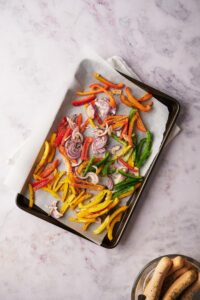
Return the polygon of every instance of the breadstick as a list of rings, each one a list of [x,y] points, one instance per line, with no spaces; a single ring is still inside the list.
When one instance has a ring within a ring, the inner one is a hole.
[[[189,287],[188,287],[180,298],[180,300],[192,300],[195,293],[200,290],[200,273],[198,273],[198,277],[196,281]]]
[[[162,299],[163,300],[173,300],[177,299],[182,292],[194,282],[197,278],[197,272],[194,270],[190,270],[186,272],[176,280],[175,281],[169,288]]]
[[[176,271],[180,269],[184,266],[185,260],[183,257],[179,256],[176,257],[172,259],[172,264],[173,262],[172,266],[169,271],[168,276]]]
[[[145,289],[144,294],[146,296],[146,300],[158,300],[160,295],[161,287],[162,289],[163,282],[169,270],[172,265],[172,261],[171,259],[167,257],[163,257],[158,263],[154,271],[152,278],[149,283],[147,289]]]

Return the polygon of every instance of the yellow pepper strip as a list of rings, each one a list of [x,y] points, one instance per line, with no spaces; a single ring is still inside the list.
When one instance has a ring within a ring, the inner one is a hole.
[[[110,215],[110,218],[109,225],[115,217],[122,212],[123,212],[129,207],[125,205],[126,206],[122,206],[117,209],[114,213]]]
[[[108,207],[109,211],[110,210],[114,207],[119,203],[119,198],[115,198],[112,202]]]
[[[41,189],[49,193],[55,198],[59,200],[61,200],[61,198],[56,192],[51,189],[47,187],[44,187]]]
[[[90,224],[97,221],[96,220],[95,218],[89,220],[84,218],[70,217],[69,220],[70,221],[81,223],[88,223]]]
[[[82,163],[81,164],[78,168],[77,171],[78,174],[81,174],[83,170],[84,169],[85,169],[88,164],[89,160],[87,160]]]
[[[96,213],[100,211],[101,211],[109,206],[109,204],[112,204],[110,203],[114,201],[112,200],[107,200],[109,201],[105,201],[99,204],[97,204],[97,205],[81,211],[82,212],[77,213],[77,217],[83,217],[87,216],[87,215],[92,213]]]
[[[53,173],[54,177],[52,181],[49,183],[47,187],[51,189],[52,189],[52,187],[57,177],[58,171],[56,168]]]
[[[67,196],[69,189],[69,184],[67,179],[66,179],[64,184],[64,188],[61,200],[64,202]]]
[[[80,205],[79,203],[79,208],[82,208],[86,209],[96,205],[97,204],[99,204],[103,199],[105,195],[111,193],[112,196],[112,192],[108,190],[104,190],[102,191],[92,198],[90,202],[87,204],[85,204],[85,205],[81,203]],[[111,200],[111,195],[110,198]]]
[[[34,174],[37,174],[39,170],[43,167],[47,160],[50,150],[50,146],[48,142],[49,141],[45,141],[45,145],[43,146],[45,146],[43,154],[41,159],[37,165],[35,169]]]
[[[128,164],[132,167],[134,167],[134,163],[133,158],[134,153],[132,153],[129,158],[128,160]]]
[[[50,145],[51,149],[47,162],[50,163],[52,162],[55,156],[56,149],[54,145],[54,144],[56,137],[56,133],[52,133],[51,137],[50,138]]]
[[[102,222],[100,226],[96,228],[93,232],[95,234],[99,234],[103,231],[105,230],[109,223],[110,216],[107,216],[103,222]]]
[[[122,213],[120,213],[120,214],[116,216],[108,226],[108,231],[107,235],[109,240],[111,241],[113,238],[113,230],[116,223],[121,221]]]
[[[57,192],[57,189],[56,191],[59,182],[61,179],[66,173],[65,171],[60,171],[62,172],[59,172],[57,176],[53,185],[53,190]]]
[[[92,128],[96,128],[96,127],[92,119],[90,118],[88,118],[89,124],[90,124]]]
[[[60,213],[64,215],[65,213],[68,209],[70,205],[71,201],[73,201],[73,200],[75,196],[76,195],[71,194],[73,195],[70,195],[62,205],[60,209]]]
[[[92,223],[88,222],[84,224],[82,228],[83,231],[86,231],[90,225]]]
[[[54,191],[56,192],[61,191],[65,190],[64,189],[64,183],[63,182],[59,182],[57,186]]]
[[[113,158],[113,160],[115,160],[120,157],[125,155],[131,148],[132,146],[129,145],[124,147],[119,151],[120,152],[116,154]]]
[[[98,176],[101,171],[103,167],[104,166],[99,166],[101,167],[97,168],[96,173]]]
[[[92,196],[92,194],[88,194],[90,193],[86,194],[81,197],[77,200],[76,197],[72,203],[71,203],[70,207],[71,209],[75,209],[78,204],[88,199]]]
[[[123,199],[124,198],[132,195],[134,191],[135,190],[131,190],[131,191],[126,192],[122,194],[119,196],[119,200]]]
[[[28,185],[29,191],[29,208],[32,208],[34,203],[34,193],[33,188],[31,184]]]
[[[40,175],[34,174],[33,175],[34,180],[41,180],[43,178],[39,176]]]
[[[77,194],[75,188],[74,187],[70,185],[70,189],[72,193],[72,194],[76,195]]]
[[[79,200],[85,193],[85,191],[81,191],[81,193],[75,198],[71,204],[72,204],[77,201],[79,201]]]

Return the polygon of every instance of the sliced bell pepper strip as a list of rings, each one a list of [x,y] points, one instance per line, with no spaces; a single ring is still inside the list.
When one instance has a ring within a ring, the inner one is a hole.
[[[107,160],[108,160],[110,156],[110,152],[108,151],[106,151],[105,154],[104,158],[100,160],[100,161],[96,163],[96,166],[99,167],[105,164]]]
[[[80,127],[82,123],[82,114],[81,113],[77,116],[76,123],[79,128],[80,128]]]
[[[81,191],[79,195],[72,201],[71,205],[72,205],[74,201],[78,201],[85,193],[85,191]]]
[[[84,201],[89,199],[90,197],[91,199],[92,194],[86,193],[88,194],[86,194],[81,197],[78,198],[80,199],[75,198],[70,205],[70,208],[75,209],[79,203],[85,202]]]
[[[121,94],[120,97],[121,102],[127,106],[132,107],[132,104],[124,94]]]
[[[114,213],[110,215],[109,224],[110,224],[115,217],[126,210],[127,210],[128,206],[125,205],[118,208],[118,209],[113,212]]]
[[[65,131],[62,137],[61,145],[63,146],[65,143],[68,137],[71,136],[72,132],[72,130],[69,126],[66,130],[65,128]]]
[[[90,225],[91,223],[92,225],[93,221],[92,222],[88,222],[88,219],[87,222],[83,225],[82,230],[85,231],[87,230]],[[93,219],[95,220],[97,219]],[[94,222],[95,222],[96,221],[94,221]]]
[[[96,222],[96,219],[95,218],[88,220],[90,219],[79,218],[75,217],[71,217],[70,216],[69,221],[81,223],[87,223],[85,224],[89,223],[90,224]]]
[[[112,129],[116,129],[117,128],[122,127],[127,123],[128,119],[129,118],[125,119],[116,123],[111,125]]]
[[[40,160],[35,169],[34,174],[37,174],[40,169],[44,166],[47,161],[49,153],[50,153],[50,146],[48,141],[45,141],[44,150],[41,160]]]
[[[96,127],[92,119],[90,118],[88,118],[89,123],[93,129],[94,128]]]
[[[78,174],[82,174],[83,171],[87,166],[89,162],[89,160],[85,160],[87,161],[83,161],[78,167],[77,172]]]
[[[127,143],[121,139],[119,138],[121,137],[119,137],[115,134],[112,132],[111,135],[112,138],[121,144],[125,146],[127,146]]]
[[[80,128],[80,132],[83,133],[88,125],[89,123],[89,119],[86,119],[84,123],[81,124]]]
[[[126,192],[124,192],[120,195],[118,196],[119,200],[121,200],[126,197],[128,197],[132,195],[134,191],[134,189],[132,190],[130,190]]]
[[[104,176],[108,175],[109,167],[113,164],[114,160],[108,160],[103,167],[101,172],[102,176]]]
[[[60,145],[59,148],[60,153],[61,153],[64,158],[66,165],[67,173],[68,175],[72,174],[72,167],[69,159],[65,151],[65,148],[64,147]]]
[[[113,239],[113,230],[116,223],[120,222],[122,217],[122,213],[118,215],[117,215],[108,226],[108,231],[107,235],[109,240],[112,241]]]
[[[29,208],[32,208],[34,203],[34,193],[33,188],[31,184],[28,185],[29,191]]]
[[[136,125],[137,129],[143,132],[147,132],[147,130],[143,122],[139,113],[136,113],[137,117],[136,121]]]
[[[110,205],[113,201],[114,200],[106,200],[108,201],[104,201],[101,203],[86,209],[83,209],[81,212],[77,213],[77,217],[84,217],[91,213],[95,213],[100,211],[104,209]]]
[[[57,167],[60,163],[60,160],[58,159],[56,160],[47,167],[44,171],[40,173],[40,177],[44,178],[50,175]]]
[[[51,149],[48,157],[47,162],[50,163],[52,162],[55,156],[56,149],[54,145],[54,144],[56,137],[56,133],[52,133],[51,137],[50,138],[50,147]]]
[[[56,147],[60,145],[62,141],[63,137],[65,133],[68,122],[66,118],[67,117],[63,117],[63,118],[58,127],[57,134],[54,144]]]
[[[126,162],[121,158],[118,158],[118,161],[131,171],[134,172],[138,171],[138,169],[134,167],[132,167]]]
[[[48,187],[44,187],[41,189],[49,193],[55,198],[59,200],[61,200],[61,197],[53,190],[48,188]]]
[[[122,156],[123,156],[128,152],[130,151],[131,147],[129,144],[127,147],[127,145],[121,149],[117,154],[113,156],[113,160],[115,160]]]
[[[94,73],[94,77],[99,81],[101,82],[107,86],[115,89],[121,89],[125,86],[124,85],[123,83],[115,84],[111,82],[104,77],[98,73]]]
[[[133,178],[129,178],[120,182],[120,183],[115,184],[114,187],[115,191],[120,191],[126,188],[127,187],[135,185],[135,183],[142,182],[143,180],[143,178],[142,178],[140,176]]]
[[[146,94],[141,97],[142,98],[136,99],[140,102],[143,102],[148,100],[152,98],[152,94],[148,93],[146,93]]]
[[[120,139],[123,139],[126,134],[127,136],[128,126],[128,120],[127,120],[123,127],[123,131],[122,129],[120,136]]]
[[[136,163],[136,166],[139,168],[141,168],[146,161],[149,157],[151,153],[152,141],[152,133],[149,131],[147,131],[146,136],[146,141],[143,148],[142,152],[139,158]]]
[[[84,96],[97,94],[102,93],[102,90],[100,89],[93,89],[91,90],[82,92],[80,91],[75,93],[79,96]],[[104,87],[107,89],[108,89],[108,87]]]
[[[96,119],[97,119],[98,124],[101,125],[103,124],[103,122],[99,115],[96,107],[94,103],[92,101],[92,106],[95,112],[94,117]]]
[[[145,106],[143,105],[133,96],[129,87],[127,87],[126,86],[125,91],[128,97],[129,102],[131,102],[133,106],[144,112],[149,112],[147,111],[151,110],[153,103],[152,101],[150,104],[149,104]]]
[[[116,107],[116,103],[114,98],[111,92],[106,89],[106,88],[99,84],[92,84],[91,83],[90,88],[97,88],[102,90],[102,92],[103,92],[107,95],[109,99],[109,103],[112,108],[115,108]]]
[[[96,190],[99,191],[104,189],[105,187],[101,185],[93,184],[92,184],[89,182],[84,181],[86,182],[82,183],[75,183],[77,182],[72,183],[73,186],[79,188],[92,190]]]
[[[139,161],[139,159],[141,155],[143,148],[146,143],[146,138],[144,138],[140,140],[139,145],[138,143],[136,147],[136,151],[135,164],[136,164],[136,166]]]
[[[91,157],[91,158],[88,163],[88,164],[83,173],[83,177],[84,176],[88,173],[90,168],[94,162],[95,158],[96,157]]]
[[[128,139],[129,145],[133,146],[133,143],[132,136],[135,122],[137,118],[137,116],[138,115],[134,114],[131,119],[129,123],[128,132]]]
[[[93,229],[93,234],[97,235],[98,234],[99,234],[104,231],[109,223],[109,218],[111,217],[107,216],[103,222],[102,222],[100,226],[98,226],[94,231]]]
[[[58,173],[57,177],[53,185],[53,188],[52,188],[56,193],[57,191],[58,184],[61,179],[66,173],[65,171],[60,171],[62,172]]]
[[[64,215],[68,209],[70,205],[71,201],[73,201],[74,197],[75,199],[75,194],[74,196],[73,194],[69,196],[62,205],[60,209],[60,213]]]
[[[89,203],[82,205],[84,204],[80,204],[79,207],[79,208],[83,208],[85,209],[89,208],[98,204],[104,199],[105,195],[107,195],[106,198],[106,200],[110,200],[112,195],[112,192],[108,190],[104,190],[100,192],[100,193],[93,197]]]
[[[84,141],[82,150],[81,157],[82,160],[86,160],[88,159],[88,155],[89,147],[93,140],[93,138],[91,137],[86,137]]]
[[[33,190],[35,191],[42,188],[43,187],[47,186],[54,178],[54,175],[51,175],[51,176],[35,182],[33,183],[32,184]]]
[[[69,189],[69,184],[68,179],[65,179],[64,188],[61,200],[63,201],[61,202],[64,202],[67,196]]]
[[[144,177],[138,176],[136,177],[135,175],[128,173],[124,172],[123,170],[119,169],[118,172],[119,173],[123,175],[124,177],[136,179],[136,178],[141,179]]]
[[[132,195],[133,191],[134,193],[135,187],[131,185],[131,186],[126,187],[120,190],[113,193],[113,199],[117,198],[121,199],[119,198],[126,193],[131,192]]]
[[[74,100],[70,103],[72,103],[72,105],[77,106],[81,106],[88,103],[92,102],[95,98],[95,95],[93,94],[83,99],[79,100]]]

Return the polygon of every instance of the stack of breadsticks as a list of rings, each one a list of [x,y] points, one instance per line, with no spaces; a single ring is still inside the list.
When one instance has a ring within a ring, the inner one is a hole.
[[[200,274],[196,268],[189,262],[185,258],[178,256],[172,259],[165,257],[161,258],[157,265],[151,278],[147,284],[144,291],[144,295],[146,296],[146,300],[173,300],[177,299],[182,300],[191,300],[193,296],[200,288]]]

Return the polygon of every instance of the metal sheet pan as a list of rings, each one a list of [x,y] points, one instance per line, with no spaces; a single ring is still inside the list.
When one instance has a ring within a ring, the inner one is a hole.
[[[142,201],[142,194],[146,186],[149,179],[153,174],[153,170],[166,143],[170,133],[172,130],[180,111],[180,105],[177,100],[158,90],[124,74],[119,72],[123,76],[132,82],[145,90],[153,95],[157,100],[166,105],[169,111],[169,115],[162,143],[159,152],[156,156],[149,169],[146,175],[143,183],[141,187],[135,196],[130,197],[128,202],[129,208],[125,213],[120,223],[115,227],[113,235],[113,240],[111,241],[108,240],[107,236],[102,240],[101,246],[110,249],[116,247],[120,240],[126,228],[131,217],[134,213],[136,207],[140,200]],[[47,213],[37,206],[35,204],[31,210],[28,206],[29,200],[23,195],[19,193],[16,198],[16,203],[19,208],[46,221],[64,229],[77,235],[87,239],[87,238],[74,230],[65,225],[61,223],[57,220],[47,215]]]

